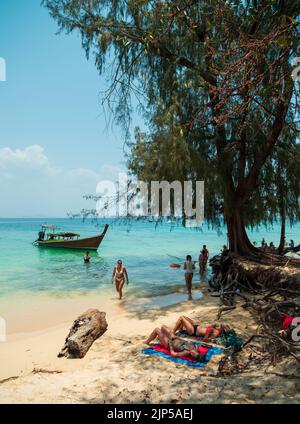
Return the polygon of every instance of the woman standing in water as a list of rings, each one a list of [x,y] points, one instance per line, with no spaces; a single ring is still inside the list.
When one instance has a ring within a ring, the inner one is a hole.
[[[119,294],[119,298],[121,301],[122,297],[122,291],[125,281],[125,276],[126,278],[127,285],[129,284],[128,275],[126,269],[122,264],[122,260],[118,260],[117,264],[113,271],[112,278],[112,284],[114,284],[114,279],[116,283],[116,289]]]
[[[203,248],[200,253],[199,258],[199,262],[200,276],[203,276],[206,271],[207,263],[209,255],[209,252],[206,246],[207,245],[203,245]]]
[[[186,258],[186,260],[184,264],[185,275],[185,279],[187,290],[189,295],[191,295],[192,285],[192,281],[195,268],[195,264],[196,263],[192,262],[192,258],[191,255],[187,255]]]

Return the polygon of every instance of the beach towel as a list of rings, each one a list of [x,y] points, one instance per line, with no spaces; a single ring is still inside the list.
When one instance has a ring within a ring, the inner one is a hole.
[[[194,343],[203,349],[205,349],[206,353],[204,358],[204,362],[200,362],[196,361],[189,357],[180,357],[182,358],[172,356],[169,350],[167,349],[159,343],[152,346],[142,350],[143,353],[149,355],[154,355],[159,356],[177,363],[182,364],[193,367],[201,368],[205,367],[207,363],[211,360],[213,356],[222,354],[224,349],[216,347],[212,347],[208,349],[205,347],[201,346],[201,343]]]
[[[235,330],[231,329],[219,337],[211,340],[212,343],[219,344],[225,347],[225,348],[232,347],[233,347],[238,351],[240,350],[244,342],[242,338],[236,334]],[[195,340],[201,340],[201,338],[197,336],[191,336],[186,333],[184,330],[179,332],[180,337],[187,337],[191,339],[191,338]]]
[[[293,321],[294,317],[287,314],[285,314],[283,320],[282,325],[282,329],[288,329],[291,325]]]

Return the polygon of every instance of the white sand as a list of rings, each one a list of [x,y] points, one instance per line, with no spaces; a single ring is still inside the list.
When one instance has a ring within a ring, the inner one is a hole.
[[[184,314],[200,320],[204,325],[214,321],[217,309],[217,300],[204,291],[204,297],[200,300],[183,302],[172,307],[156,310],[136,311],[124,308],[133,300],[118,301],[113,295],[100,297],[97,293],[85,296],[72,296],[67,299],[42,296],[37,296],[32,299],[17,299],[14,310],[9,309],[10,302],[1,305],[1,314],[7,318],[9,333],[7,342],[0,344],[0,403],[91,403],[169,402],[176,403],[189,402],[212,403],[287,403],[300,401],[300,379],[288,379],[271,374],[275,370],[270,368],[268,373],[255,369],[245,374],[223,378],[214,376],[210,368],[201,370],[173,363],[162,358],[148,356],[141,353],[145,338],[153,328],[162,324],[173,326],[178,316]],[[84,359],[73,360],[62,358],[58,359],[57,354],[62,346],[71,324],[76,317],[90,307],[95,307],[107,313],[108,331],[95,342]],[[225,318],[231,324],[245,337],[255,329],[247,311],[239,308]]]

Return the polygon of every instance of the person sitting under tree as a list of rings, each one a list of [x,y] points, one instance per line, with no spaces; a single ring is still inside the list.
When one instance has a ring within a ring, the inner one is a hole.
[[[273,242],[270,242],[269,248],[271,248],[269,249],[273,251],[276,250],[276,248]]]

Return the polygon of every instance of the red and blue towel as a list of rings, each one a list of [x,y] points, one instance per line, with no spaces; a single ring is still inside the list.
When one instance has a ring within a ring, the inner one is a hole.
[[[201,345],[201,343],[196,343],[199,347],[204,356],[204,362],[195,361],[190,357],[175,357],[171,355],[171,352],[159,343],[152,346],[142,350],[143,353],[149,355],[154,355],[163,357],[174,362],[186,365],[193,367],[203,368],[210,360],[214,355],[220,355],[223,351],[223,349],[218,347],[213,346],[209,348]]]

